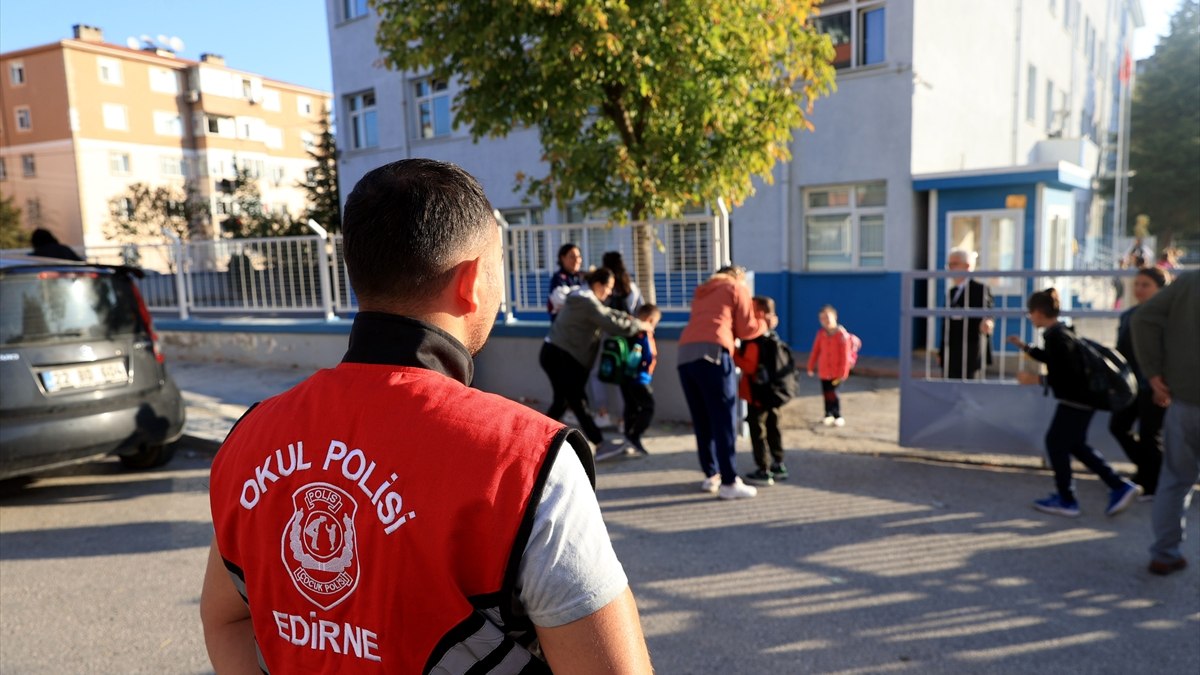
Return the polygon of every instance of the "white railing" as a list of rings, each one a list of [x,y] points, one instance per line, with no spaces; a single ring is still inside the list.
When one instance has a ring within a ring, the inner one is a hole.
[[[610,251],[620,252],[635,283],[644,288],[648,281],[638,277],[635,252],[635,228],[646,228],[651,239],[653,279],[657,305],[664,311],[687,311],[694,288],[708,278],[715,269],[728,262],[727,231],[724,220],[717,216],[689,216],[675,219],[618,226],[603,224],[528,225],[505,225],[505,240],[507,295],[510,312],[544,316],[551,276],[558,268],[557,253],[562,244],[573,243],[579,247],[584,258],[584,269],[600,266],[603,254]]]
[[[147,273],[138,284],[150,310],[160,314],[223,316],[333,317],[358,311],[357,300],[350,287],[341,235],[205,240],[170,243],[87,247],[85,258],[92,263],[139,266]],[[506,290],[503,311],[504,318],[544,318],[550,276],[557,268],[557,250],[568,241],[581,247],[586,267],[598,266],[605,251],[620,251],[635,282],[645,287],[645,280],[636,278],[633,228],[596,224],[510,226],[503,222]],[[693,289],[728,259],[728,229],[724,217],[695,216],[641,224],[652,236],[654,281],[659,306],[665,311],[687,311]],[[25,255],[28,249],[2,252]]]

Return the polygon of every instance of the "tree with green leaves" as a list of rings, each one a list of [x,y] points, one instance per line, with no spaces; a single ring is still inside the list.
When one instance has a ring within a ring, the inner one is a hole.
[[[14,197],[10,196],[6,197],[0,197],[0,249],[14,249],[28,247],[30,243],[30,232],[24,229],[21,224],[21,209],[14,204]]]
[[[263,205],[258,180],[245,168],[237,168],[234,179],[230,181],[232,212],[221,224],[222,231],[235,238],[250,238],[305,235],[312,233],[302,221],[293,219],[289,213],[278,214],[267,211]]]
[[[505,136],[516,128],[537,128],[549,173],[539,177],[516,175],[517,187],[545,205],[578,203],[583,212],[606,213],[616,222],[675,217],[689,204],[711,204],[720,197],[736,206],[754,193],[753,175],[770,182],[774,162],[789,160],[793,129],[812,128],[807,118],[814,100],[833,88],[832,44],[808,22],[817,0],[682,0],[666,2],[591,0],[488,0],[471,3],[433,3],[422,0],[373,0],[381,20],[376,38],[388,67],[429,73],[442,81],[458,80],[454,124],[469,126],[474,138]],[[635,227],[634,267],[646,298],[653,302],[652,233],[643,225]]]
[[[1170,22],[1170,31],[1159,43],[1138,77],[1132,105],[1129,161],[1132,172],[1129,213],[1149,215],[1149,231],[1157,236],[1159,245],[1166,248],[1177,238],[1200,239],[1200,130],[1200,4],[1195,0],[1183,0]]]
[[[307,152],[315,164],[308,172],[304,180],[296,184],[307,193],[308,206],[302,220],[312,219],[331,233],[340,232],[340,198],[336,163],[337,153],[335,136],[332,130],[329,110],[326,108],[319,123],[319,133],[313,148]]]
[[[207,224],[209,216],[209,206],[207,200],[200,196],[193,182],[187,181],[183,186],[169,185],[153,186],[140,182],[129,185],[125,192],[110,200],[110,218],[105,227],[107,238],[134,243],[163,240],[167,231],[184,240],[203,232]]]

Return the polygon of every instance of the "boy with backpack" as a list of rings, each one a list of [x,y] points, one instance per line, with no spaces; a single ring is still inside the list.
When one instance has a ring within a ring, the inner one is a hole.
[[[747,421],[757,470],[743,476],[747,483],[766,486],[774,485],[775,480],[788,480],[788,471],[784,463],[784,454],[778,422],[778,409],[793,397],[797,390],[797,373],[791,351],[774,330],[778,323],[773,299],[765,296],[755,296],[753,300],[755,317],[769,327],[767,332],[755,339],[742,342],[734,355],[734,362],[742,371],[738,395],[748,403]]]
[[[624,401],[624,426],[623,433],[630,447],[613,446],[597,453],[595,461],[602,461],[624,455],[641,458],[649,454],[641,442],[641,436],[648,428],[653,418],[655,406],[651,382],[657,361],[657,349],[653,331],[661,319],[662,313],[657,306],[647,303],[638,308],[636,316],[646,328],[630,338],[611,336],[605,339],[601,352],[598,374],[600,381],[618,384]]]

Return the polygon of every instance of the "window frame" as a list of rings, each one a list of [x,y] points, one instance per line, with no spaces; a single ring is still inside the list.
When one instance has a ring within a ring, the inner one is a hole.
[[[131,172],[132,162],[130,153],[117,151],[109,151],[109,167],[111,175],[129,175]]]
[[[129,125],[128,108],[122,104],[110,103],[104,103],[102,106],[102,121],[105,129],[119,131],[129,131]],[[119,111],[120,111],[122,122],[122,126],[116,126],[110,125],[109,115],[110,111]]]
[[[821,6],[821,15],[814,18],[815,22],[831,19],[840,14],[849,14],[849,34],[845,43],[848,47],[848,61],[839,67],[836,60],[832,62],[836,70],[852,71],[883,66],[888,62],[887,49],[888,45],[887,34],[887,0],[835,0],[828,5]],[[882,28],[883,32],[879,46],[882,57],[876,61],[867,62],[866,57],[869,44],[863,39],[866,35],[866,22],[867,14],[882,10]],[[822,32],[818,22],[813,24],[813,28],[818,32]]]
[[[6,157],[0,156],[0,182],[7,181],[7,174]]]
[[[17,132],[22,133],[26,133],[31,132],[33,128],[32,121],[32,113],[29,105],[14,107],[14,119]]]
[[[24,86],[27,81],[27,74],[23,60],[16,60],[9,63],[9,70],[10,84],[15,87]]]
[[[449,82],[428,76],[410,79],[410,83],[413,99],[413,119],[414,127],[413,132],[415,140],[431,140],[448,137],[453,134],[453,113]],[[445,130],[442,134],[437,132],[438,126],[439,100],[445,100]],[[422,108],[428,105],[430,123],[429,128],[431,133],[426,135],[422,119]],[[422,86],[427,86],[428,93],[423,94],[419,93]]]
[[[888,221],[887,212],[887,194],[888,182],[884,180],[864,180],[850,183],[804,186],[801,191],[802,212],[801,217],[802,266],[805,271],[820,272],[836,272],[843,271],[866,272],[884,271],[887,267],[886,252],[887,248],[886,239]],[[849,264],[819,263],[814,267],[810,257],[809,235],[810,217],[843,217],[846,222],[846,239],[841,250],[850,257]],[[881,219],[882,238],[880,250],[863,253],[863,219]],[[817,192],[847,192],[846,203],[823,206],[810,206],[810,196]],[[871,186],[882,186],[883,203],[859,206],[860,190],[864,191]],[[878,260],[879,265],[863,265],[863,259]]]
[[[369,3],[365,0],[341,0],[341,14],[342,22],[350,22],[367,16],[370,11]]]
[[[36,159],[34,153],[21,154],[22,170],[23,177],[29,178],[37,176],[36,163]]]
[[[1025,117],[1027,122],[1036,125],[1037,121],[1038,67],[1032,63],[1028,63],[1026,74],[1027,81],[1026,92],[1026,104]]]
[[[153,126],[155,135],[181,138],[185,136],[185,130],[182,116],[176,113],[169,111],[162,111],[156,110],[152,112],[153,120]],[[169,125],[171,130],[166,130]]]
[[[367,150],[379,147],[378,118],[378,100],[375,90],[372,88],[344,95],[343,102],[345,109],[347,122],[348,144],[350,150],[354,151]],[[365,104],[368,94],[372,100],[370,105]],[[368,134],[368,127],[373,132]],[[355,107],[356,100],[360,104]],[[366,126],[369,119],[370,127]]]
[[[34,196],[26,198],[25,211],[26,222],[30,225],[39,226],[42,222],[42,215],[40,197]]]
[[[123,68],[120,60],[107,57],[97,57],[97,73],[98,81],[104,84],[115,86],[123,86]],[[106,67],[110,67],[109,69],[110,77],[105,77]]]

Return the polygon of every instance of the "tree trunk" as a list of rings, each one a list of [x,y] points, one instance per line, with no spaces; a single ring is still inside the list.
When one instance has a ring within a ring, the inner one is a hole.
[[[652,226],[644,223],[638,223],[633,226],[633,240],[634,244],[633,261],[635,280],[641,291],[646,303],[656,304],[656,292],[654,280],[654,240]]]

